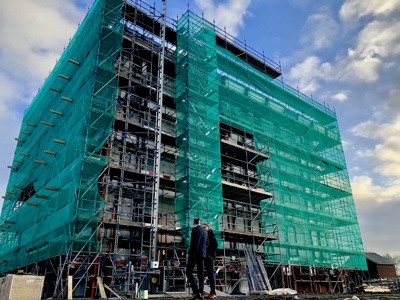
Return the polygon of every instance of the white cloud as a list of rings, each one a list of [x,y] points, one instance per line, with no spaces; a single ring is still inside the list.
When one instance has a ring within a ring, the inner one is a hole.
[[[331,99],[332,99],[339,102],[343,102],[347,100],[348,100],[348,96],[345,94],[341,92],[339,93],[338,93],[332,96]]]
[[[374,170],[380,174],[386,176],[392,176],[400,178],[400,155],[398,154],[400,147],[400,116],[392,123],[388,123],[380,124],[370,120],[359,124],[351,130],[354,135],[363,137],[372,140],[375,144],[372,149],[361,150],[357,153],[360,157],[367,158],[374,167]]]
[[[32,1],[28,0],[21,0],[19,1],[6,1],[1,4],[0,17],[0,36],[2,36],[1,51],[2,68],[9,74],[18,78],[30,79],[35,78],[40,78],[43,80],[46,74],[52,69],[64,46],[68,45],[68,38],[72,36],[77,28],[77,23],[82,19],[83,15],[71,2],[64,2],[45,0]]]
[[[396,55],[400,54],[400,21],[394,20],[390,20],[386,21],[374,21],[369,23],[359,34],[357,46],[355,50],[358,55],[364,58],[367,57],[380,57],[385,58],[389,56]]]
[[[248,10],[247,10],[252,0],[228,0],[224,3],[216,5],[213,0],[195,0],[197,6],[204,12],[204,16],[207,20],[211,21],[215,21],[216,25],[221,28],[226,28],[226,32],[234,36],[238,36],[239,29],[244,27],[244,17],[250,14]]]
[[[373,82],[378,80],[381,67],[386,65],[386,68],[392,68],[396,66],[390,59],[396,59],[396,56],[400,54],[400,21],[395,20],[388,20],[383,22],[379,21],[373,21],[366,25],[359,33],[355,47],[348,49],[348,57],[344,59],[340,66],[345,66],[337,72],[342,73],[341,80],[359,82]]]
[[[368,250],[383,254],[386,253],[399,254],[400,245],[398,239],[392,239],[400,235],[400,227],[393,225],[398,223],[398,217],[400,213],[400,182],[396,182],[388,186],[375,185],[372,178],[365,176],[353,177],[351,184],[358,214],[359,223],[363,238],[363,243]]]
[[[300,40],[311,45],[305,47],[307,55],[302,63],[296,64],[291,70],[289,74],[290,83],[298,85],[300,89],[306,93],[316,92],[319,89],[322,81],[329,82],[363,83],[368,82],[376,82],[380,77],[383,70],[387,71],[394,70],[397,66],[397,58],[400,53],[400,22],[398,18],[394,17],[389,17],[383,20],[374,19],[364,25],[358,33],[352,47],[350,47],[345,51],[335,50],[339,53],[332,62],[324,62],[321,58],[314,54],[315,51],[332,45],[333,36],[338,39],[339,26],[328,14],[313,14],[307,21],[305,26],[306,32]],[[361,11],[366,14],[378,15],[383,14],[388,10],[393,10],[396,6],[389,5],[385,2],[383,6],[388,7],[387,9],[380,8],[376,11],[370,9],[368,6],[356,1],[348,1],[342,6],[342,11],[348,11],[345,6],[351,4],[355,11]],[[323,24],[323,20],[327,20],[326,25],[316,26],[311,25]],[[341,100],[344,98],[331,98],[334,100]],[[371,1],[374,7],[377,2]],[[340,37],[346,39],[346,34]]]
[[[390,187],[384,186],[374,185],[372,178],[367,176],[355,176],[351,182],[353,193],[354,198],[357,199],[358,203],[365,203],[362,205],[374,205],[381,202],[388,202],[396,200],[399,201],[400,199],[400,184],[394,185],[388,186]]]
[[[381,124],[371,120],[366,121],[359,124],[351,129],[351,130],[355,135],[379,141],[382,141],[386,139],[391,136],[396,136],[396,135],[400,137],[399,132],[400,134],[400,116],[392,123],[385,123]]]
[[[345,81],[357,83],[358,82],[372,82],[376,81],[379,77],[378,71],[381,64],[381,62],[378,58],[370,57],[366,57],[358,59],[351,59],[347,61],[345,60],[339,64],[340,66],[345,65],[345,68],[339,68],[338,72],[343,76],[339,76],[341,81]]]
[[[371,0],[367,1],[363,0],[347,0],[342,6],[339,12],[340,18],[346,23],[352,23],[356,22],[361,18],[369,15],[378,16],[385,16],[400,8],[400,0]]]
[[[328,63],[321,63],[320,59],[316,56],[309,56],[302,62],[295,65],[289,72],[288,77],[291,83],[296,86],[297,85],[301,92],[306,93],[310,93],[314,92],[319,89],[320,86],[318,82],[322,77],[326,80],[331,77],[330,72],[331,74],[332,66]]]
[[[304,30],[305,34],[301,38],[302,44],[314,50],[318,50],[330,47],[335,40],[336,37],[340,28],[336,21],[328,14],[324,13],[319,13],[309,16],[307,19]]]
[[[77,8],[72,1],[34,0],[21,0],[17,1],[0,1],[0,34],[1,38],[0,49],[0,143],[1,154],[0,159],[0,194],[4,196],[9,175],[9,170],[6,166],[11,165],[16,144],[14,138],[18,136],[23,113],[29,104],[58,58],[59,58],[64,48],[78,27],[78,23],[82,21],[87,10]],[[80,2],[88,4],[94,0],[84,0]]]

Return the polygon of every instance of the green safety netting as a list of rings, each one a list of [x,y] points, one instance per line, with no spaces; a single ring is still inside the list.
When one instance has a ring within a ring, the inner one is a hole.
[[[266,208],[270,202],[266,199],[260,203],[264,227],[277,222],[279,231],[279,243],[273,243],[271,252],[281,253],[282,263],[289,264],[366,269],[366,261],[342,146],[336,115],[333,111],[319,104],[280,81],[275,80],[252,67],[230,52],[216,45],[214,26],[188,11],[178,22],[178,40],[176,52],[176,68],[177,142],[181,152],[176,164],[177,182],[176,210],[180,212],[181,225],[187,240],[193,216],[199,216],[209,220],[213,218],[218,219],[223,210],[221,195],[221,185],[219,133],[219,121],[254,135],[254,147],[259,151],[267,148],[271,160],[257,163],[260,186],[274,194],[277,215],[269,214]]]
[[[257,163],[260,187],[274,195],[278,217],[271,213],[271,201],[267,199],[260,203],[265,234],[272,231],[267,226],[279,223],[279,242],[266,251],[281,253],[283,263],[336,267],[366,268],[365,257],[335,113],[285,85],[252,68],[234,55],[216,45],[214,26],[188,11],[179,21],[177,27],[176,69],[177,143],[179,154],[176,163],[176,186],[175,209],[178,214],[185,239],[189,240],[192,221],[196,216],[211,224],[219,236],[221,218],[223,213],[220,146],[220,121],[254,135],[254,148],[260,152],[267,150],[271,160]],[[97,251],[96,228],[100,211],[104,203],[98,191],[97,181],[107,161],[99,152],[111,131],[117,88],[115,64],[121,45],[123,26],[121,15],[122,0],[98,0],[25,114],[16,151],[0,222],[0,271],[6,271],[71,250]]]
[[[96,250],[97,244],[96,228],[98,223],[100,210],[104,203],[99,192],[97,182],[108,158],[99,154],[100,150],[111,132],[117,91],[117,81],[114,64],[120,50],[123,30],[123,23],[121,17],[122,0],[97,0],[49,76],[25,113],[19,136],[0,221],[1,230],[0,235],[0,271],[4,272],[69,251]]]
[[[220,223],[223,211],[221,171],[218,90],[215,31],[213,26],[191,12],[187,12],[177,23],[177,46],[175,58],[176,78],[176,89],[175,93],[177,124],[176,132],[179,155],[176,162],[176,185],[175,209],[178,214],[184,238],[189,246],[190,230],[194,218],[201,218],[202,222],[209,223],[219,238],[220,228]]]
[[[247,65],[225,49],[217,49],[220,89],[221,120],[248,131],[269,141],[275,202],[277,210],[280,250],[283,263],[288,264],[366,269],[366,262],[345,160],[335,113],[301,94],[279,81],[274,80]],[[279,251],[277,244],[273,244],[275,251]]]

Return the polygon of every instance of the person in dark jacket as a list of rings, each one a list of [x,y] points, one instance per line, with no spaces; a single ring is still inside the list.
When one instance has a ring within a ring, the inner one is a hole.
[[[216,251],[218,247],[218,244],[216,239],[215,234],[208,224],[207,223],[203,223],[203,227],[207,232],[207,248],[205,262],[205,266],[210,286],[210,294],[205,298],[209,299],[213,299],[217,298],[216,293],[215,287],[214,266],[216,255]]]
[[[188,256],[186,271],[186,275],[191,286],[194,294],[192,299],[203,299],[204,289],[204,260],[206,256],[207,238],[207,232],[200,224],[200,219],[196,218],[193,223],[193,228],[191,234],[191,238]],[[193,274],[194,266],[197,265],[198,287],[195,281]]]

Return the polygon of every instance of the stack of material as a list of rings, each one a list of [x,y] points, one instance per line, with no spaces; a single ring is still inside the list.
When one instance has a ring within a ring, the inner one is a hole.
[[[34,300],[41,299],[42,292],[44,280],[44,276],[28,275],[14,275],[10,274],[5,277],[0,278],[0,299],[15,300],[21,299],[28,300]]]

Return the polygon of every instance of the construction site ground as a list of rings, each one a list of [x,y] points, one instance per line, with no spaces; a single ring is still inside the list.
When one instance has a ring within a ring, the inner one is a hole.
[[[321,300],[319,299],[328,300],[391,300],[395,300],[400,299],[400,293],[396,292],[397,293],[381,293],[361,294],[363,293],[355,294],[309,294],[287,295],[278,296],[266,295],[240,296],[227,296],[219,297],[216,299],[227,300],[260,300],[264,299],[273,300],[292,300],[296,299],[303,300]],[[179,299],[186,300],[191,299],[191,297],[183,296],[177,296],[173,297],[168,295],[149,295],[149,299],[159,299],[168,300]],[[121,300],[136,299],[134,298],[126,298],[122,297],[120,298],[114,297],[116,298],[108,298],[108,300]],[[77,299],[73,298],[76,300],[86,300],[90,298],[85,298]]]

